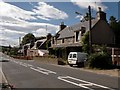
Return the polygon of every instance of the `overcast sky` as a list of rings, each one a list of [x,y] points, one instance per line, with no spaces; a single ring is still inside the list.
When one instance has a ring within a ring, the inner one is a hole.
[[[112,16],[116,17],[118,20],[118,3],[116,2],[102,2],[101,0],[97,0],[97,2],[76,2],[72,0],[70,1],[72,2],[6,2],[0,1],[0,45],[8,46],[9,45],[13,46],[18,45],[19,37],[23,37],[24,35],[28,33],[32,33],[37,37],[44,36],[48,33],[51,33],[53,36],[59,29],[59,25],[62,21],[63,22],[68,26],[73,24],[78,23],[85,13],[88,12],[88,6],[89,4],[92,8],[92,16],[94,16],[95,18],[96,12],[98,7],[101,7],[103,11],[107,13],[107,20],[109,20],[109,17]],[[77,15],[75,13],[76,11],[80,12],[83,15]]]

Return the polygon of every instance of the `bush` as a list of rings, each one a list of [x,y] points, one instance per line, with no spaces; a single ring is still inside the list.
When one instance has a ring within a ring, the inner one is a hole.
[[[88,67],[93,68],[106,69],[107,69],[111,68],[112,64],[112,60],[110,59],[108,54],[103,52],[99,52],[97,53],[91,54],[88,59]]]
[[[82,50],[86,53],[90,53],[89,52],[90,49],[89,44],[85,44],[82,46]]]

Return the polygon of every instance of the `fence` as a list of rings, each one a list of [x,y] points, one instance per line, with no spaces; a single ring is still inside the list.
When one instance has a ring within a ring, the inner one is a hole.
[[[112,61],[114,65],[119,66],[120,66],[120,48],[111,48],[112,53],[111,57],[112,55]]]

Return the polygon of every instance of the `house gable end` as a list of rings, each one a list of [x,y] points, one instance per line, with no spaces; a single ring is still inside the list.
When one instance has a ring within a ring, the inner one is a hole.
[[[92,43],[95,44],[105,44],[109,45],[114,44],[114,34],[110,27],[109,26],[107,22],[108,21],[103,20],[99,20],[92,28],[91,31],[92,39]]]

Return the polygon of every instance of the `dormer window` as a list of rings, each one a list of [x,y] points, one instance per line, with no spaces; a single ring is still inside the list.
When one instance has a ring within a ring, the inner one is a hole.
[[[64,43],[64,37],[62,40],[62,43]]]
[[[76,43],[78,40],[79,32],[77,30],[76,35]]]
[[[81,36],[83,36],[86,31],[86,28],[85,27],[81,27]]]
[[[76,31],[75,34],[75,41],[78,42],[79,40],[79,31]]]

